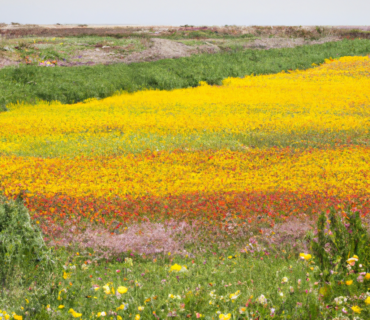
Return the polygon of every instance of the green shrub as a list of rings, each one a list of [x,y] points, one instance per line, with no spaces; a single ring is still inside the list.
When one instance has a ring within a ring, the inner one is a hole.
[[[318,263],[319,268],[324,271],[326,278],[330,274],[330,270],[340,273],[347,272],[348,266],[347,260],[354,255],[360,257],[362,265],[370,266],[370,238],[365,228],[364,228],[358,211],[347,211],[345,216],[341,217],[334,209],[331,209],[329,214],[322,213],[318,219],[317,232],[317,240],[312,242],[312,249]],[[356,266],[356,272],[358,267]]]
[[[356,295],[360,292],[366,292],[370,282],[370,275],[368,272],[370,265],[370,238],[368,232],[364,227],[358,211],[349,209],[343,214],[336,213],[332,208],[328,214],[322,213],[319,217],[317,225],[317,237],[312,240],[312,250],[316,263],[315,272],[320,282],[321,288],[319,291],[325,301],[331,301],[335,297]]]
[[[51,253],[45,244],[40,229],[33,225],[27,209],[23,204],[21,197],[16,200],[8,200],[1,196],[0,201],[0,272],[2,291],[6,290],[8,296],[12,292],[13,288],[21,286],[26,288],[37,281],[38,285],[46,280],[45,274],[53,269],[54,263],[51,259]]]

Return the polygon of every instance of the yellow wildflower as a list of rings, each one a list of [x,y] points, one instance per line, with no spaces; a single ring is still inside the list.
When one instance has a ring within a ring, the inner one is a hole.
[[[128,288],[123,286],[119,286],[117,289],[117,292],[120,294],[125,294],[128,290]]]
[[[313,257],[309,254],[301,253],[299,255],[301,259],[302,259],[307,261],[311,259]]]
[[[82,313],[79,313],[77,312],[71,308],[68,312],[73,316],[71,317],[78,318],[82,316]]]
[[[123,310],[127,309],[127,304],[121,304],[120,306],[116,308],[116,311]]]
[[[354,255],[354,256],[348,259],[347,262],[349,265],[354,266],[355,264],[359,259],[357,255]]]
[[[170,271],[173,272],[171,271],[179,272],[180,271],[182,267],[180,265],[176,264],[173,265],[173,267],[172,265]]]
[[[108,284],[104,286],[103,285],[104,292],[107,294],[111,294],[111,291],[109,285]]]
[[[362,309],[358,306],[352,306],[351,308],[354,313],[360,314]]]

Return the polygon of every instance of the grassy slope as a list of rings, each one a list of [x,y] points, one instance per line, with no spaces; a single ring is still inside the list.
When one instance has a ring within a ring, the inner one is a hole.
[[[242,77],[249,74],[261,74],[276,73],[282,70],[295,69],[305,69],[310,67],[312,63],[322,63],[325,58],[352,55],[362,55],[370,53],[370,40],[344,40],[339,42],[327,43],[320,45],[306,46],[291,48],[266,50],[249,50],[209,55],[207,54],[178,59],[171,59],[152,62],[137,63],[131,64],[101,65],[90,67],[58,68],[42,68],[34,66],[22,66],[18,68],[6,68],[0,71],[0,105],[4,108],[6,104],[22,101],[35,101],[39,99],[49,101],[58,100],[64,103],[78,102],[93,97],[104,98],[120,90],[135,91],[145,88],[168,89],[181,88],[198,85],[199,81],[206,81],[211,84],[220,84],[223,79],[229,77]]]

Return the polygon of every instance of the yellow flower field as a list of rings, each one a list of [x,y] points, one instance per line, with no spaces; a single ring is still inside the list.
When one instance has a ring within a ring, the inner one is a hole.
[[[343,57],[305,71],[293,71],[270,75],[225,79],[222,86],[212,86],[202,83],[199,87],[167,91],[143,91],[131,94],[125,93],[101,100],[92,100],[71,105],[64,105],[58,102],[48,103],[11,105],[8,112],[0,113],[0,186],[7,196],[15,196],[21,191],[26,192],[28,206],[38,215],[65,217],[84,216],[88,218],[106,220],[142,215],[147,212],[159,216],[190,212],[209,217],[223,216],[232,209],[242,217],[248,217],[256,213],[279,215],[297,214],[296,208],[301,208],[301,212],[321,210],[331,205],[355,204],[367,212],[368,206],[370,167],[369,129],[370,125],[370,61],[368,57]],[[216,204],[207,206],[203,202]]]

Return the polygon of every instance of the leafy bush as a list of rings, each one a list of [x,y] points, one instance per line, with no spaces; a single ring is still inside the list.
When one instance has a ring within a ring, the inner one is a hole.
[[[52,270],[54,262],[51,259],[51,252],[46,246],[43,239],[41,231],[32,224],[27,208],[23,204],[22,198],[18,197],[15,201],[6,199],[1,196],[0,201],[0,273],[2,284],[2,289],[7,291],[8,296],[12,287],[21,285],[28,287],[31,283],[35,281],[39,283],[45,281],[45,272]]]
[[[368,291],[368,287],[370,283],[370,273],[367,272],[370,266],[370,238],[368,232],[363,226],[359,213],[356,209],[348,210],[342,214],[336,213],[334,209],[331,209],[328,215],[322,213],[318,219],[317,230],[317,238],[312,239],[312,250],[315,256],[316,267],[314,269],[317,277],[320,281],[321,287],[319,291],[320,295],[326,302],[347,297],[346,300],[361,293]],[[366,315],[370,316],[370,310],[366,310]],[[367,295],[361,298],[363,301]]]
[[[336,213],[334,209],[331,209],[329,214],[322,213],[318,219],[317,232],[317,238],[312,243],[312,250],[317,259],[319,268],[324,271],[324,277],[328,278],[330,274],[330,270],[339,273],[347,272],[348,266],[347,260],[354,255],[360,257],[362,265],[370,266],[370,246],[369,248],[370,239],[369,235],[363,225],[358,211],[348,210],[346,214],[342,217]],[[355,267],[357,272],[358,267]]]

